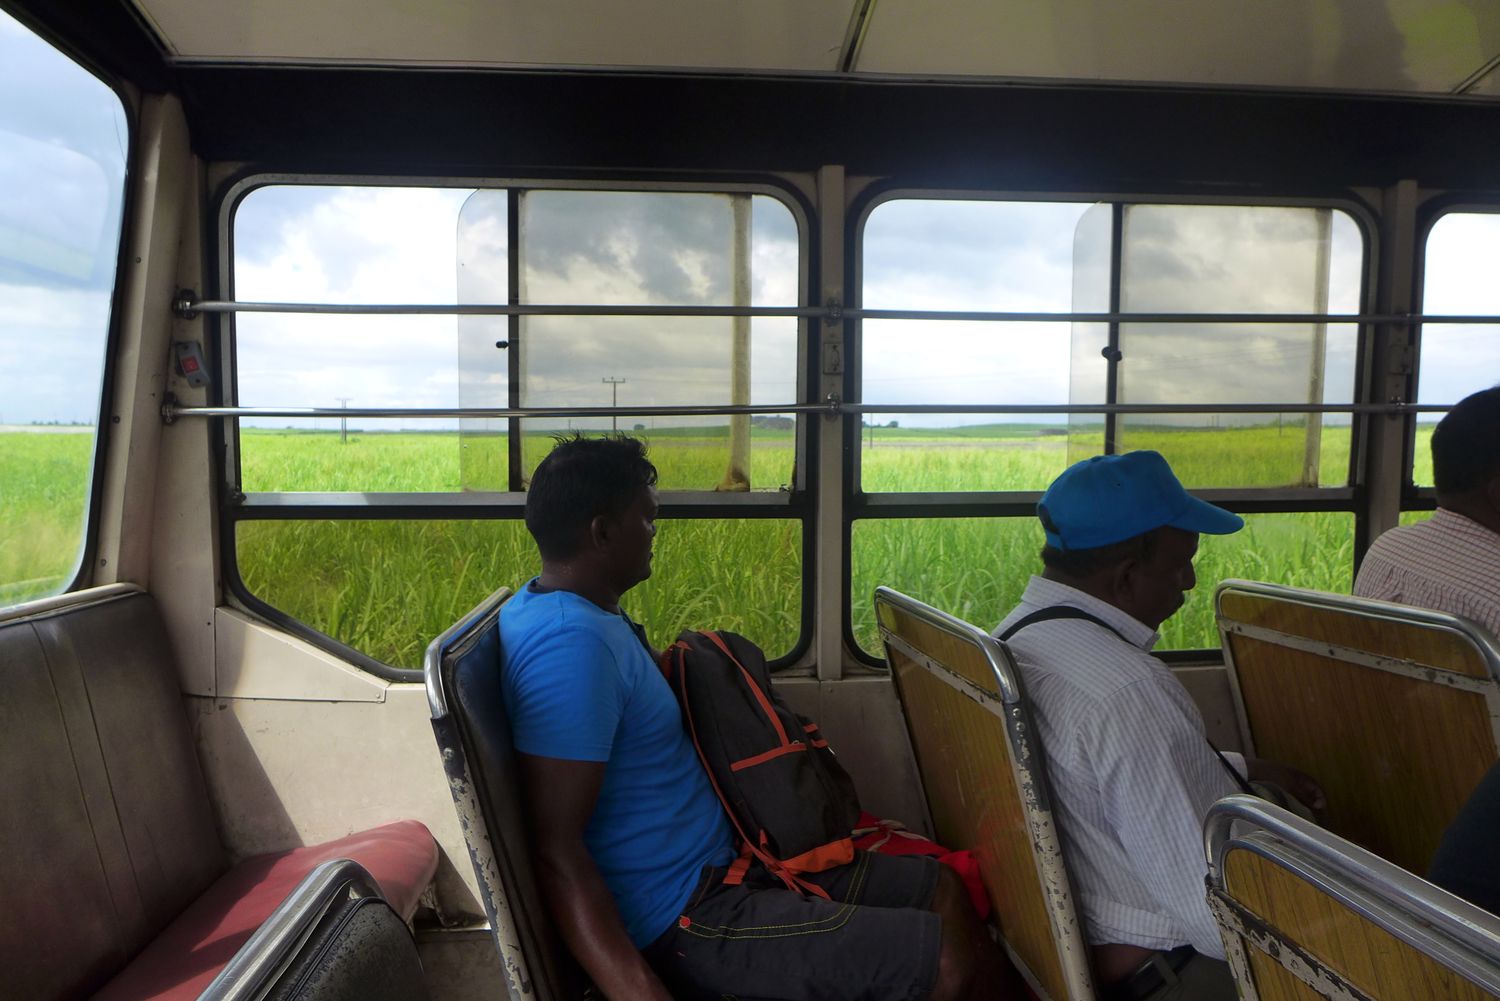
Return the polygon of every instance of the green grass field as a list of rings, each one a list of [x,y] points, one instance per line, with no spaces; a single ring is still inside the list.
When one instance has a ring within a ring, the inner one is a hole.
[[[235,542],[240,571],[252,594],[379,660],[415,668],[427,641],[499,585],[517,585],[536,571],[535,551],[521,521],[272,521],[241,524]],[[795,520],[661,521],[653,578],[627,595],[626,606],[661,645],[685,627],[713,627],[743,631],[774,656],[791,650],[801,630],[802,530]],[[860,520],[852,531],[852,627],[863,648],[878,651],[869,594],[886,583],[984,627],[1005,614],[1038,566],[1041,534],[1034,518]],[[241,436],[246,491],[443,491],[503,488],[505,439],[439,434],[351,432],[345,444],[336,432],[254,430]],[[84,509],[92,435],[2,432],[0,447],[0,605],[59,590],[73,577]],[[1040,490],[1073,459],[1097,450],[1098,436],[1058,434],[1032,425],[935,430],[882,428],[866,432],[861,458],[866,491]],[[1233,537],[1205,539],[1197,562],[1199,585],[1186,607],[1163,628],[1163,649],[1217,646],[1209,604],[1214,583],[1232,575],[1346,592],[1351,585],[1353,517],[1342,513],[1251,515],[1246,530]],[[1130,429],[1128,447],[1161,449],[1190,488],[1282,484],[1299,476],[1303,461],[1300,427],[1204,430]],[[648,433],[664,490],[712,490],[727,466],[724,436],[677,430]],[[793,440],[787,431],[754,429],[751,477],[756,489],[777,489],[793,480]],[[1332,427],[1324,432],[1317,474],[1322,485],[1344,483],[1348,467],[1349,431]],[[540,434],[523,441],[528,469],[551,445]],[[1423,430],[1417,454],[1428,454]]]

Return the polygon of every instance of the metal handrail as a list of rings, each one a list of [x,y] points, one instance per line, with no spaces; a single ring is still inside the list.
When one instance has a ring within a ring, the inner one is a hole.
[[[1384,906],[1396,908],[1421,925],[1441,932],[1491,963],[1486,970],[1466,969],[1465,974],[1477,974],[1495,988],[1497,947],[1500,943],[1500,919],[1467,901],[1283,809],[1252,796],[1236,794],[1213,803],[1204,822],[1204,845],[1211,888],[1224,890],[1224,861],[1232,848],[1271,849],[1277,845],[1260,845],[1252,839],[1255,832],[1264,832],[1291,851],[1257,852],[1291,871],[1386,930],[1399,935],[1402,930],[1390,915],[1371,907],[1367,896]],[[1446,956],[1449,963],[1469,968],[1463,956]],[[1352,895],[1340,881],[1345,880],[1361,893]],[[1235,825],[1250,825],[1251,831],[1237,834]]]
[[[347,304],[214,300],[198,300],[185,296],[174,301],[173,309],[180,317],[191,318],[199,313],[229,314],[236,313],[316,314],[321,315],[395,315],[414,316],[437,315],[481,316],[613,316],[680,317],[752,317],[775,318],[821,317],[831,312],[827,307],[709,306],[565,304]]]
[[[667,417],[808,414],[832,417],[854,414],[1024,414],[1093,415],[1122,414],[1155,415],[1316,413],[1321,414],[1394,414],[1446,412],[1453,406],[1395,402],[1379,404],[1248,403],[1182,404],[869,404],[833,400],[812,404],[687,406],[491,408],[380,408],[183,406],[170,399],[161,406],[162,417],[169,423],[180,417],[251,418],[390,418],[441,419],[445,418],[530,419],[588,417]]]
[[[1018,671],[1007,647],[1000,641],[972,624],[924,603],[892,588],[880,584],[875,590],[873,598],[876,606],[883,602],[948,635],[974,646],[982,653],[993,674],[1001,701],[1009,707],[1019,703],[1023,697]]]
[[[313,869],[238,951],[202,993],[197,1001],[249,1001],[262,995],[295,955],[333,905],[341,898],[382,897],[379,887],[366,870],[354,860],[343,858],[325,862]]]
[[[1212,600],[1216,620],[1223,621],[1222,602],[1224,595],[1235,593],[1280,599],[1291,604],[1315,607],[1358,615],[1368,621],[1407,626],[1422,626],[1460,639],[1467,645],[1477,650],[1489,669],[1491,678],[1500,680],[1500,639],[1482,623],[1447,612],[1357,596],[1325,592],[1265,582],[1227,577],[1215,589]]]
[[[182,406],[169,399],[161,408],[162,417],[169,422],[181,417],[316,418],[406,418],[429,419],[456,418],[518,418],[531,419],[585,417],[626,417],[630,416],[673,417],[734,415],[777,415],[800,413],[836,416],[839,412],[837,403],[833,401],[820,404],[689,406],[496,408],[408,408],[246,407]]]
[[[1500,315],[1475,314],[1186,312],[1174,311],[1033,311],[929,310],[844,307],[836,303],[818,306],[759,306],[547,304],[347,304],[220,300],[197,300],[185,294],[173,302],[177,315],[255,313],[354,315],[565,316],[706,317],[734,317],[1005,322],[1213,324],[1313,324],[1500,325]]]

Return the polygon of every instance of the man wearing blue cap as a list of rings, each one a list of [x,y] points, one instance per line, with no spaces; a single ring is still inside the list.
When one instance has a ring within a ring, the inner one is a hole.
[[[1244,526],[1241,517],[1188,495],[1159,452],[1138,451],[1092,458],[1071,466],[1052,483],[1037,507],[1046,537],[1043,574],[1032,577],[1020,603],[994,630],[1016,657],[1045,749],[1054,805],[1100,982],[1110,998],[1235,998],[1221,940],[1205,900],[1202,822],[1210,803],[1248,788],[1244,775],[1206,741],[1202,716],[1184,687],[1152,653],[1158,627],[1180,607],[1196,581],[1193,564],[1200,534],[1229,535]]]

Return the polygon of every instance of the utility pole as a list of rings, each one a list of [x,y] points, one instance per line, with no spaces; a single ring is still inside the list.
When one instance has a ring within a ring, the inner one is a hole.
[[[612,408],[617,407],[618,393],[618,385],[626,383],[628,379],[613,377],[605,377],[601,379],[602,383],[611,385],[612,393]],[[618,432],[617,415],[612,415],[612,431]]]
[[[341,444],[347,444],[347,417],[340,417]],[[344,409],[348,409],[348,404],[352,398],[342,397],[334,398],[339,401]]]

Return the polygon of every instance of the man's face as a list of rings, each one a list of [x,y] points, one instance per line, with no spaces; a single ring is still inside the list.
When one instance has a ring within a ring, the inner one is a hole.
[[[610,523],[609,538],[610,562],[615,580],[623,592],[650,577],[658,506],[657,492],[653,486],[642,487],[634,502]]]
[[[1132,607],[1123,609],[1155,630],[1183,605],[1186,593],[1192,590],[1196,583],[1193,561],[1198,547],[1198,534],[1168,527],[1162,529],[1155,548],[1149,559],[1136,563],[1131,570],[1125,585],[1126,599]]]

